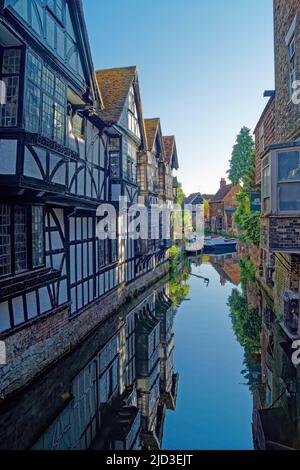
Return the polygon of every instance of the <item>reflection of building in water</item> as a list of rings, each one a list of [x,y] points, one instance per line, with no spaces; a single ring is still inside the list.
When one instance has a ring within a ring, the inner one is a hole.
[[[214,256],[210,256],[210,261],[215,270],[217,271],[220,276],[220,281],[221,285],[225,285],[228,282],[237,286],[240,284],[240,275],[239,258],[237,253],[229,253],[224,255]]]
[[[299,376],[297,368],[292,363],[292,347],[293,338],[283,323],[279,323],[274,315],[271,301],[263,293],[261,303],[262,322],[261,339],[262,353],[261,357],[262,373],[262,383],[253,387],[254,404],[253,419],[253,431],[255,449],[300,449],[300,401]]]
[[[177,375],[173,373],[173,323],[174,311],[167,294],[168,287],[164,286],[155,291],[130,311],[119,313],[105,322],[101,327],[76,350],[24,391],[18,395],[7,405],[0,407],[0,449],[20,449],[29,448],[47,450],[74,449],[109,449],[113,450],[148,449],[160,449],[162,440],[165,409],[175,409],[177,386]],[[22,436],[18,434],[18,429],[22,429]],[[8,429],[4,423],[9,423]]]

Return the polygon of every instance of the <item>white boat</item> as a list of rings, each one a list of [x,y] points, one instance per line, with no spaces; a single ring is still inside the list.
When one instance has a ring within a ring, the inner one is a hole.
[[[200,236],[196,235],[195,236],[190,239],[191,240],[186,241],[185,246],[185,250],[187,254],[194,254],[201,253],[204,247],[204,236]]]
[[[235,251],[236,249],[237,241],[235,238],[219,237],[205,237],[204,242],[204,252],[207,253],[222,252]]]

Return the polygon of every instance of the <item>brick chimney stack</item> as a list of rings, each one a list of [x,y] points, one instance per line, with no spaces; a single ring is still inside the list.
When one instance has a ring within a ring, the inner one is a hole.
[[[220,182],[220,188],[221,188],[225,187],[227,183],[225,178],[222,178]]]

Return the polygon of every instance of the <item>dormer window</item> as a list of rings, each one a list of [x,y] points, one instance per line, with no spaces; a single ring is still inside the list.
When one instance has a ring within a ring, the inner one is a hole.
[[[134,90],[133,86],[131,86],[129,94],[129,98],[128,119],[128,127],[131,132],[137,137],[140,138],[140,130],[139,126],[137,109],[136,104]]]

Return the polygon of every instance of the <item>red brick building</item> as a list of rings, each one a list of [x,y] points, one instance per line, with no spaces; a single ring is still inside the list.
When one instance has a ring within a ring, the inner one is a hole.
[[[268,103],[267,103],[259,120],[254,131],[255,139],[256,165],[256,184],[260,185],[261,181],[261,158],[265,151],[268,146],[274,143],[275,139],[275,91],[266,91],[264,94],[265,97],[269,97]]]
[[[240,186],[234,186],[231,184],[227,184],[225,179],[223,177],[220,182],[220,187],[216,194],[211,198],[210,203],[210,223],[212,231],[219,231],[223,230],[226,231],[232,229],[234,225],[233,216],[237,208],[236,196],[240,191]]]

